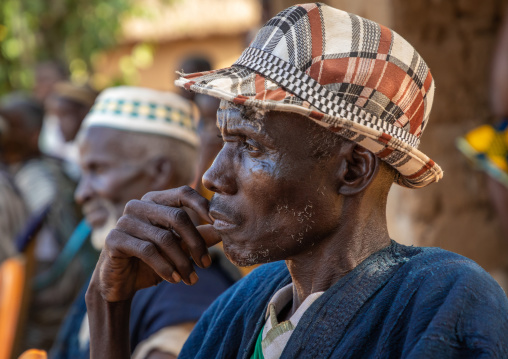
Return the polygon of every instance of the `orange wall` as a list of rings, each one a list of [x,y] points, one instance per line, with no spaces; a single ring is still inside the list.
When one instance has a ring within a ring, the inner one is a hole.
[[[218,36],[204,37],[197,39],[188,39],[161,43],[154,45],[154,57],[152,65],[145,69],[138,69],[137,78],[131,85],[143,86],[161,90],[174,90],[173,82],[176,76],[175,72],[182,59],[186,56],[193,54],[207,55],[210,59],[213,67],[216,68],[227,67],[234,63],[245,47],[244,34],[239,34],[228,36]],[[121,73],[119,67],[120,59],[124,56],[130,54],[135,45],[123,45],[101,56],[96,62],[95,71],[102,80],[101,82],[109,82],[115,78],[119,78]]]

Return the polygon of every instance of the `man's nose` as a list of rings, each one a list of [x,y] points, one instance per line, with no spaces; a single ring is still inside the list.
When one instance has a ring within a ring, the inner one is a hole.
[[[88,200],[92,198],[93,192],[93,188],[91,182],[90,177],[84,174],[83,174],[74,193],[74,197],[76,202],[80,205],[82,205]]]
[[[237,178],[235,174],[235,165],[233,159],[234,153],[227,148],[230,147],[226,144],[218,154],[212,165],[204,174],[202,180],[203,184],[207,189],[216,193],[232,195],[236,194],[237,190]]]

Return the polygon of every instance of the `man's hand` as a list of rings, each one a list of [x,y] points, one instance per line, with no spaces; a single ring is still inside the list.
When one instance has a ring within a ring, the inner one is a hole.
[[[117,227],[109,234],[92,278],[92,284],[100,293],[104,300],[111,303],[130,300],[137,290],[155,285],[164,280],[175,284],[181,280],[188,284],[195,284],[198,278],[193,268],[191,257],[199,267],[207,267],[212,263],[207,248],[217,243],[221,240],[211,225],[195,227],[188,215],[181,207],[187,207],[193,210],[206,222],[212,222],[208,214],[209,202],[190,187],[185,186],[179,188],[146,194],[141,200],[132,200],[125,207],[124,214],[117,223]]]

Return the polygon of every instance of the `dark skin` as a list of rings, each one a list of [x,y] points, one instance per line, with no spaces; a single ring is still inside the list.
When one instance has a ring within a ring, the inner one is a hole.
[[[174,187],[173,174],[173,169],[168,159],[162,156],[151,161],[144,160],[145,157],[136,142],[136,135],[126,135],[125,131],[100,127],[90,127],[85,133],[79,144],[82,175],[75,193],[75,199],[82,206],[84,214],[88,222],[94,228],[102,226],[107,218],[107,211],[100,199],[109,201],[120,214],[128,201],[132,199],[139,199],[148,191]],[[176,358],[175,355],[154,350],[148,355],[146,359],[167,359]]]
[[[54,106],[53,110],[58,119],[61,132],[66,142],[74,140],[79,130],[83,120],[89,111],[90,107],[62,97],[55,97]]]
[[[103,199],[107,200],[113,204],[117,213],[121,214],[126,203],[132,199],[139,199],[148,191],[175,187],[172,179],[172,169],[168,159],[162,156],[156,161],[146,161],[136,142],[136,136],[129,135],[124,131],[102,127],[90,127],[85,133],[79,144],[80,158],[80,163],[82,174],[75,195],[76,202],[80,204],[88,222],[95,228],[105,224],[106,210],[96,200]]]
[[[129,202],[115,230],[109,234],[86,296],[91,330],[91,352],[93,358],[128,358],[130,354],[128,339],[128,316],[131,299],[136,291],[161,281],[195,283],[190,255],[197,266],[209,266],[207,247],[222,241],[226,255],[237,265],[247,265],[285,260],[294,284],[292,307],[283,319],[290,317],[310,293],[326,290],[370,255],[390,244],[386,223],[386,198],[394,174],[370,152],[349,141],[339,141],[328,150],[318,149],[320,141],[309,141],[309,135],[326,131],[305,117],[293,114],[272,112],[259,120],[234,108],[218,112],[218,124],[225,144],[203,179],[204,186],[216,193],[210,202],[188,187],[146,194],[142,200]],[[183,210],[183,206],[192,208],[203,220],[214,224],[195,227]]]
[[[216,125],[216,115],[220,101],[213,97],[206,95],[196,94],[195,99],[196,104],[200,110],[200,122],[198,128],[198,132],[200,139],[200,146],[198,166],[196,173],[196,177],[193,183],[192,187],[206,197],[210,197],[206,190],[201,184],[202,184],[201,180],[203,175],[209,167],[222,147],[223,143],[222,139],[220,137],[220,133]]]
[[[66,77],[62,71],[56,63],[47,62],[38,65],[35,70],[35,82],[33,90],[34,95],[42,104],[46,101],[53,91],[53,87],[57,82],[65,80]]]
[[[0,134],[0,161],[8,165],[23,162],[32,158],[37,158],[40,154],[38,146],[38,140],[40,132],[40,128],[31,126],[24,121],[23,113],[14,108],[0,110],[0,115],[4,119],[8,129],[6,133]]]

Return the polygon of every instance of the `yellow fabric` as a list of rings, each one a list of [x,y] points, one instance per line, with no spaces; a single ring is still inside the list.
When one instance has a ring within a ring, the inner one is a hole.
[[[44,351],[35,349],[31,349],[26,351],[17,359],[47,359],[47,353]]]
[[[18,328],[24,294],[25,281],[26,275],[26,267],[24,257],[13,257],[5,260],[0,267],[0,336],[1,340],[0,351],[0,359],[10,359],[13,351],[16,338],[16,333]]]
[[[488,125],[483,125],[474,129],[465,135],[464,137],[473,150],[480,154],[484,155],[486,159],[490,160],[492,164],[499,168],[501,171],[508,172],[507,149],[508,151],[508,131],[505,129],[500,130]]]
[[[468,141],[472,148],[479,152],[487,152],[491,142],[495,134],[494,130],[491,126],[487,125],[482,125],[466,134],[465,139]]]

